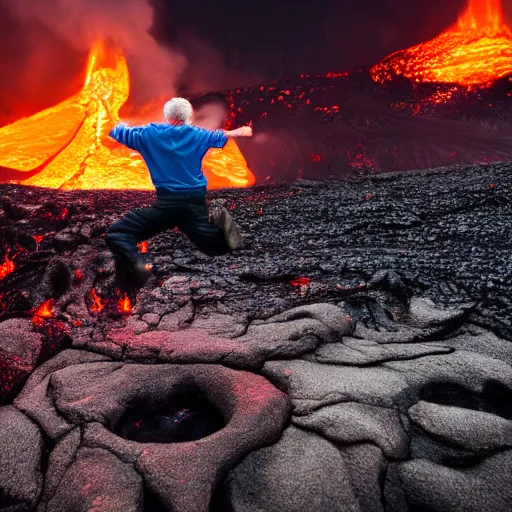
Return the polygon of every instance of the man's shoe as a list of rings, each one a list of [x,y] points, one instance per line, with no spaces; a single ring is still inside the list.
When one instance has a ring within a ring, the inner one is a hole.
[[[152,274],[152,265],[143,261],[138,261],[135,267],[135,277],[138,285],[143,286],[148,280]]]
[[[239,226],[225,208],[221,207],[215,207],[212,212],[212,220],[223,232],[229,247],[232,251],[239,249],[243,246],[243,240]]]

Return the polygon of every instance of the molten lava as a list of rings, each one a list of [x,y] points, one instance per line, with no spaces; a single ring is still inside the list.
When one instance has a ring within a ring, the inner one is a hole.
[[[22,184],[67,190],[72,189],[153,189],[147,169],[140,155],[113,141],[108,135],[111,129],[119,120],[119,111],[128,99],[130,88],[128,66],[121,50],[108,49],[99,41],[92,48],[88,62],[85,82],[81,92],[56,106],[28,118],[22,119],[0,129],[0,166],[27,174],[27,178],[20,180]],[[245,187],[253,184],[255,179],[236,143],[231,139],[223,150],[212,150],[205,156],[203,169],[209,183],[209,188],[234,187]]]
[[[149,249],[149,247],[148,242],[144,241],[137,244],[140,253],[148,253]]]
[[[37,308],[37,309],[34,313],[34,317],[45,318],[50,318],[54,316],[53,308],[55,303],[55,299],[50,299]]]
[[[125,292],[125,294],[119,298],[117,306],[119,312],[124,313],[122,314],[127,314],[131,313],[132,309],[133,309],[131,301]]]
[[[105,307],[105,305],[102,300],[97,294],[96,290],[93,288],[90,293],[90,298],[92,302],[91,307],[90,305],[90,310],[95,313],[100,313]]]
[[[434,39],[411,48],[393,53],[372,69],[371,74],[374,81],[383,83],[392,80],[394,76],[401,75],[418,82],[457,83],[469,88],[473,86],[488,86],[494,81],[512,72],[512,30],[503,22],[501,0],[469,0],[469,5],[456,24]]]
[[[15,265],[13,261],[9,259],[7,253],[4,257],[4,263],[0,265],[0,279],[4,278],[15,270]]]

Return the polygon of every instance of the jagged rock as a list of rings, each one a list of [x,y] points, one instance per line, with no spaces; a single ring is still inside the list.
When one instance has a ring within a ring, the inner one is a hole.
[[[364,442],[371,442],[378,446],[387,457],[394,459],[405,458],[408,451],[409,439],[401,424],[400,417],[396,410],[348,402],[326,407],[303,417],[293,417],[292,422],[299,426],[316,432],[336,443],[349,444],[358,444]]]
[[[401,484],[404,490],[407,501],[413,509],[427,510],[434,512],[458,512],[462,510],[469,512],[480,512],[484,510],[491,510],[497,512],[509,512],[512,499],[512,451],[508,451],[490,457],[476,466],[465,469],[453,469],[425,460],[415,460],[402,464],[399,469]]]
[[[475,326],[471,326],[466,329],[466,332],[457,336],[447,338],[442,340],[442,345],[455,349],[468,351],[477,353],[501,360],[512,366],[512,343],[497,336],[493,333],[485,329]]]
[[[109,512],[115,510],[130,512],[143,512],[143,490],[142,479],[131,464],[122,463],[117,457],[106,450],[85,448],[80,448],[76,455],[76,459],[70,468],[64,475],[54,494],[46,505],[46,512],[88,512],[92,510],[100,512]]]
[[[466,409],[459,407],[446,406],[421,401],[409,409],[409,416],[414,423],[436,438],[449,444],[454,444],[459,447],[474,452],[487,452],[505,448],[512,448],[512,421],[501,418],[494,414]]]
[[[147,313],[142,316],[142,320],[151,326],[157,326],[160,320],[160,316],[158,314],[152,313]]]
[[[12,364],[27,372],[31,372],[34,368],[42,346],[42,337],[39,333],[33,332],[32,321],[25,319],[11,319],[0,323],[0,357],[12,362]]]
[[[0,506],[24,506],[32,509],[37,502],[42,489],[43,481],[43,476],[41,472],[41,459],[43,447],[43,439],[39,428],[28,418],[12,406],[0,407]]]
[[[23,389],[14,402],[15,406],[35,422],[52,438],[58,438],[68,431],[72,429],[72,425],[55,411],[53,401],[49,395],[48,390],[52,373],[61,369],[87,362],[106,361],[108,358],[102,355],[78,350],[65,350],[39,367],[31,376]]]
[[[321,407],[347,401],[386,407],[395,407],[401,404],[408,389],[407,381],[404,375],[385,368],[360,368],[317,364],[299,360],[291,361],[268,361],[263,368],[263,374],[282,389],[286,390],[293,402],[296,414],[301,415],[308,414]]]
[[[400,343],[404,344],[422,341],[444,333],[452,331],[457,328],[471,306],[462,304],[460,308],[438,308],[430,299],[419,297],[411,297],[409,308],[404,318],[399,322],[388,323],[384,328],[378,329],[366,326],[362,323],[358,324],[353,334],[354,337],[374,341],[380,344]]]
[[[351,446],[344,446],[340,448],[344,460],[349,473],[351,484],[362,511],[367,512],[383,512],[384,509],[382,497],[381,482],[384,477],[387,466],[386,460],[378,446],[371,444],[356,444]]]
[[[53,238],[53,242],[57,250],[61,251],[65,251],[87,242],[88,240],[80,231],[80,229],[75,226],[66,228],[56,234]]]
[[[362,344],[361,341],[353,338],[343,338],[343,344],[330,344],[319,347],[308,359],[314,362],[330,364],[361,365],[361,366],[374,364],[387,361],[410,359],[414,359],[422,356],[451,353],[452,349],[438,344],[424,344],[420,343],[410,344],[394,344],[384,345],[376,344],[374,345]]]
[[[269,319],[268,323],[290,322],[294,320],[307,319],[313,319],[323,324],[334,333],[340,337],[350,334],[354,328],[354,323],[345,310],[337,306],[326,303],[319,303],[310,305],[297,307],[284,312]]]
[[[426,356],[415,360],[386,362],[382,366],[396,371],[405,376],[410,385],[416,387],[424,387],[432,383],[454,383],[462,387],[475,392],[481,392],[488,383],[498,383],[506,389],[512,390],[512,367],[502,361],[468,351],[458,350],[454,353],[435,356]]]
[[[435,383],[452,383],[475,393],[481,393],[490,382],[502,386],[504,390],[512,390],[512,367],[498,360],[470,352],[457,351],[449,354],[425,356],[414,360],[387,362],[378,367],[365,367],[361,368],[320,364],[298,360],[288,361],[269,361],[264,365],[263,374],[288,392],[293,401],[296,414],[303,415],[324,406],[347,401],[353,401],[365,404],[387,407],[399,407],[402,411],[419,401],[420,395]],[[496,403],[496,407],[503,408],[502,403]]]
[[[236,338],[243,335],[245,332],[249,321],[245,318],[241,318],[231,315],[214,312],[208,312],[195,317],[191,325],[191,329],[198,330],[205,330],[209,335],[225,338]]]
[[[251,510],[259,510],[267,512],[323,512],[327,510],[338,511],[364,511],[359,504],[351,482],[350,473],[342,453],[331,443],[314,434],[300,430],[292,426],[284,432],[281,439],[274,445],[251,453],[229,476],[226,484],[229,500],[235,512],[245,512]],[[318,482],[322,482],[320,493],[318,487]]]
[[[194,308],[191,302],[187,302],[187,303],[174,313],[170,313],[162,317],[158,326],[158,330],[167,331],[171,332],[181,330],[185,328],[192,320],[194,316]]]
[[[57,442],[48,459],[48,467],[45,479],[45,483],[40,505],[40,512],[45,512],[46,506],[49,500],[53,497],[63,478],[76,459],[76,455],[80,445],[82,437],[80,428],[76,428],[66,434]]]

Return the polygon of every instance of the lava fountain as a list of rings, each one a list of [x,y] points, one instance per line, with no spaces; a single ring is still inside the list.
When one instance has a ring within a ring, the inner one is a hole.
[[[66,190],[79,189],[128,189],[149,190],[153,189],[146,166],[140,155],[117,143],[108,137],[111,128],[119,121],[119,111],[129,98],[130,86],[128,66],[122,51],[109,48],[99,40],[91,50],[88,61],[84,86],[78,94],[53,107],[28,118],[21,119],[0,129],[0,165],[7,173],[14,171],[22,177],[15,182],[27,185]],[[246,187],[254,184],[255,179],[236,143],[231,139],[223,150],[211,149],[204,159],[203,170],[208,179],[209,188]]]
[[[394,53],[372,68],[371,74],[374,81],[382,83],[392,80],[394,76],[400,75],[417,82],[457,83],[470,89],[475,86],[487,87],[496,80],[512,72],[512,31],[503,20],[501,0],[469,0],[468,7],[455,24],[433,40]]]

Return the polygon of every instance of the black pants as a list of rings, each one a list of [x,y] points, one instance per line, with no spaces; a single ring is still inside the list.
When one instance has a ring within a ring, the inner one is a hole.
[[[203,252],[209,255],[221,255],[230,252],[223,231],[214,224],[210,223],[205,196],[169,196],[163,198],[159,197],[156,203],[151,207],[133,210],[112,225],[107,233],[106,242],[116,259],[118,266],[129,274],[133,272],[140,257],[138,252],[137,243],[143,240],[147,240],[161,232],[177,227]]]

